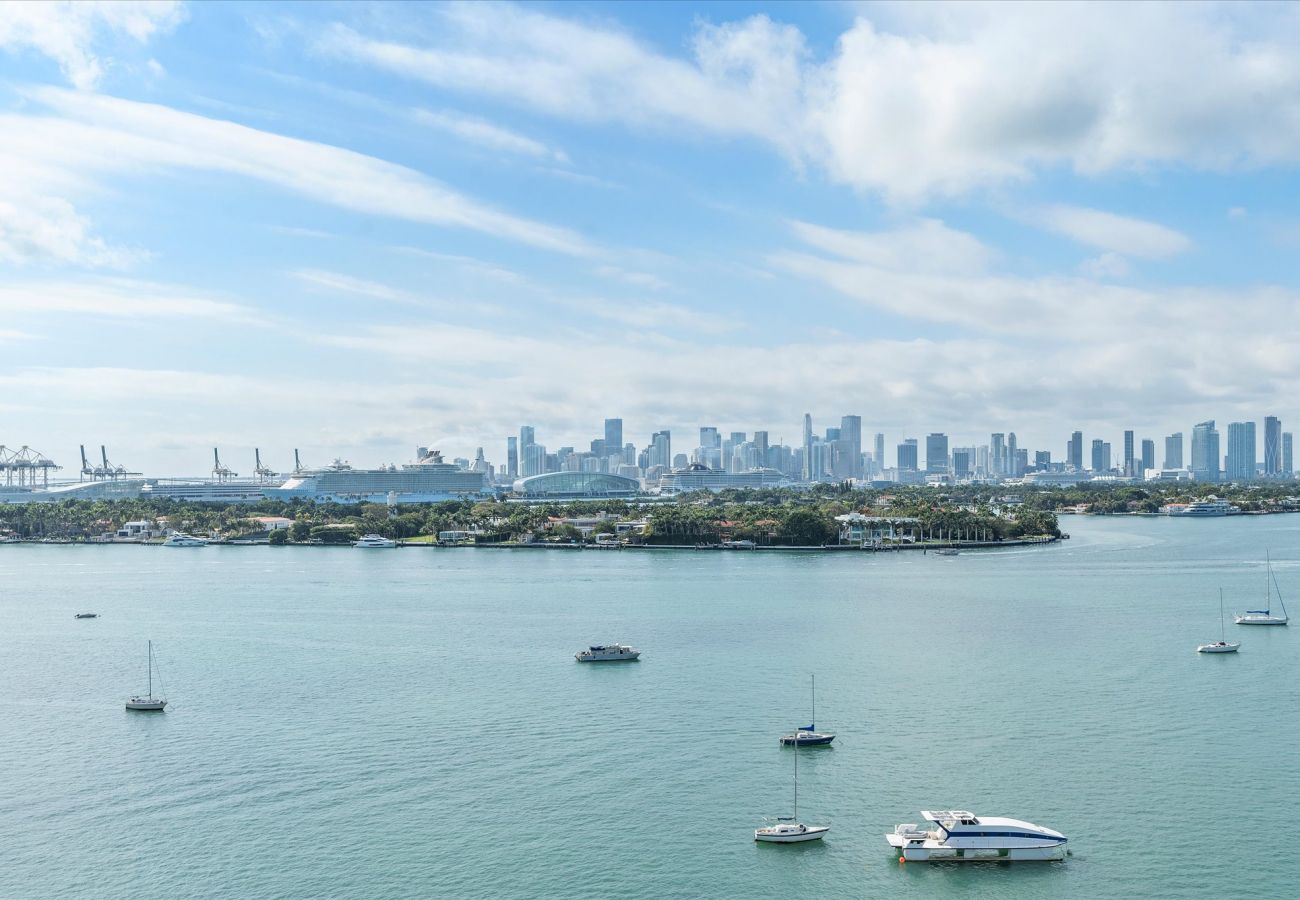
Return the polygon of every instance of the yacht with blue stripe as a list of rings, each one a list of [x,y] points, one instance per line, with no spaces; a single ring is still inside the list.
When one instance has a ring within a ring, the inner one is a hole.
[[[1065,858],[1067,838],[1060,832],[1024,821],[1005,817],[978,817],[968,811],[954,810],[950,811],[922,811],[922,817],[936,826],[932,829],[920,828],[915,824],[901,824],[885,836],[888,843],[899,853],[900,861],[1044,861],[1059,860]]]

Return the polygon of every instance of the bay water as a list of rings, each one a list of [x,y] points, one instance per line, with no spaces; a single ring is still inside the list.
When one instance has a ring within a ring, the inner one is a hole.
[[[1264,599],[1266,549],[1282,590],[1300,613],[1300,516],[1211,519],[1062,518],[1071,539],[1052,546],[960,554],[599,551],[7,545],[0,547],[0,797],[0,897],[745,897],[808,896],[1169,897],[1294,895],[1295,874],[1287,836],[1300,790],[1300,636],[1295,628],[1227,628],[1239,655],[1197,655],[1195,645],[1219,638],[1219,587],[1238,611]],[[1072,854],[1063,864],[898,864],[882,835],[927,807],[1023,818],[1067,833]],[[833,826],[824,842],[797,846],[754,844],[751,829],[791,809],[793,750],[778,746],[778,735],[810,721],[809,675],[817,674],[817,727],[838,733],[831,748],[799,750],[799,817]],[[152,639],[170,705],[164,714],[127,713],[124,698],[145,688],[146,640]],[[604,640],[632,643],[645,652],[637,664],[582,665],[572,653]]]

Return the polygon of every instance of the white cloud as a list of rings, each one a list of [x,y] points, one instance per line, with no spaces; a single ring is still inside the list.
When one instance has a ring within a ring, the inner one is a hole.
[[[417,304],[422,302],[419,298],[405,291],[380,283],[361,279],[341,273],[315,269],[305,269],[291,273],[294,278],[310,286],[381,300],[409,304]]]
[[[64,264],[78,266],[123,269],[137,261],[144,254],[107,245],[103,240],[91,234],[89,221],[65,200],[29,193],[18,183],[10,182],[7,187],[0,187],[0,262],[18,265],[39,264]]]
[[[1244,218],[1249,214],[1246,208],[1242,206],[1232,206],[1227,213],[1228,217],[1232,219],[1239,219]]]
[[[100,0],[96,2],[76,2],[72,0],[9,0],[0,7],[0,49],[31,48],[57,62],[67,78],[78,88],[89,89],[97,84],[110,61],[98,56],[97,45],[122,35],[144,45],[156,34],[169,32],[183,17],[181,4],[172,0]]]
[[[163,167],[212,170],[244,176],[351,211],[477,231],[563,254],[592,255],[595,248],[573,231],[507,214],[463,195],[412,169],[334,146],[287,137],[233,123],[182,112],[167,107],[49,88],[32,89],[30,96],[61,116],[0,115],[0,167],[45,185],[47,195],[85,188],[88,179],[97,174],[122,172],[144,175]]]
[[[448,111],[439,112],[421,109],[414,112],[416,120],[426,125],[451,134],[464,141],[490,149],[567,163],[568,157],[563,150],[551,147],[541,142],[484,120]]]
[[[982,273],[996,256],[994,251],[971,234],[953,229],[936,219],[918,219],[907,226],[886,231],[856,232],[832,229],[805,222],[794,221],[790,223],[795,232],[804,242],[835,255],[884,269],[953,274]]]
[[[1112,252],[1107,252],[1084,261],[1080,266],[1080,270],[1083,274],[1096,279],[1111,279],[1127,277],[1131,272],[1131,267],[1126,259],[1122,255]]]
[[[816,163],[838,181],[906,202],[1029,178],[1040,170],[1065,166],[1087,174],[1171,164],[1219,170],[1300,160],[1300,13],[1286,5],[1145,4],[1141,5],[1060,4],[1020,5],[930,3],[865,7],[825,60],[814,60],[800,31],[758,15],[738,22],[698,26],[688,60],[663,54],[624,31],[508,5],[455,5],[446,10],[438,41],[425,45],[374,38],[337,24],[320,41],[325,51],[447,89],[502,98],[562,118],[612,122],[697,134],[750,136],[769,142],[797,164]]]
[[[1093,209],[1062,205],[1054,205],[1041,210],[1035,218],[1042,225],[1050,230],[1063,234],[1079,242],[1115,254],[1151,259],[1162,259],[1180,254],[1191,247],[1191,239],[1178,231],[1156,223]]]
[[[646,288],[653,290],[663,290],[672,286],[663,279],[650,273],[631,271],[613,265],[599,266],[595,271],[601,277],[621,282],[635,287]]]
[[[266,323],[264,317],[250,307],[202,295],[191,288],[123,278],[100,278],[91,280],[10,281],[0,285],[0,312],[10,316],[20,316],[26,319],[36,315],[62,313],[132,319],[204,319],[243,323]]]

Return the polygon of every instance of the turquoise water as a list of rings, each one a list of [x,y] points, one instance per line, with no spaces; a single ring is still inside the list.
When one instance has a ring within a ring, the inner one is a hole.
[[[940,557],[912,554],[644,553],[211,547],[200,549],[18,545],[0,547],[0,833],[6,838],[0,897],[364,896],[625,897],[893,896],[1112,897],[1289,895],[1295,883],[1288,836],[1300,783],[1293,757],[1300,742],[1300,628],[1228,628],[1244,647],[1235,658],[1196,655],[1196,643],[1218,638],[1218,587],[1234,609],[1255,606],[1264,589],[1263,549],[1271,548],[1280,585],[1300,613],[1300,516],[1202,520],[1064,518],[1073,539],[1056,546]],[[881,834],[928,807],[1020,816],[1067,833],[1074,855],[1061,865],[898,865]],[[817,673],[818,725],[839,733],[832,748],[800,750],[800,816],[834,828],[822,845],[754,845],[750,830],[790,806],[792,758],[776,737],[808,719],[808,674]],[[145,638],[152,638],[172,706],[162,715],[126,713],[123,697],[144,687]],[[646,652],[639,664],[577,665],[573,651],[603,639],[633,642]]]

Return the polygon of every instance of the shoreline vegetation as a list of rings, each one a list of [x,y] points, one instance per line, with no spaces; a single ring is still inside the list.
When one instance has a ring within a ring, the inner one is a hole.
[[[1184,483],[1033,489],[1009,485],[864,489],[847,484],[824,484],[805,489],[779,488],[686,493],[669,500],[578,499],[527,503],[498,500],[466,500],[414,505],[313,503],[298,500],[229,505],[159,500],[69,501],[0,507],[0,542],[158,543],[177,530],[219,543],[323,546],[348,544],[365,534],[380,534],[406,545],[626,549],[825,550],[884,550],[1000,547],[1047,543],[1062,539],[1057,514],[1155,515],[1162,506],[1215,496],[1232,502],[1245,515],[1300,511],[1292,482],[1241,485]]]

